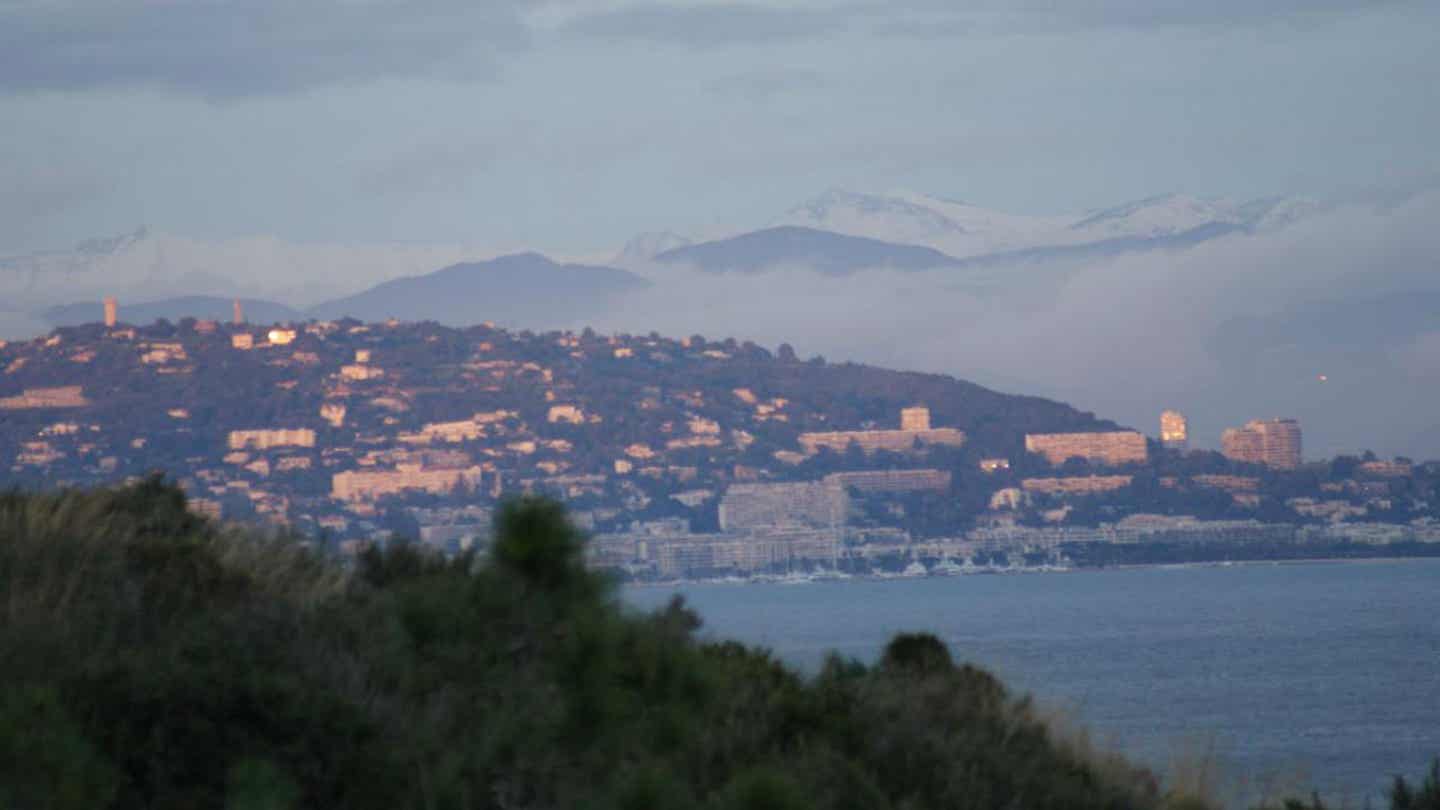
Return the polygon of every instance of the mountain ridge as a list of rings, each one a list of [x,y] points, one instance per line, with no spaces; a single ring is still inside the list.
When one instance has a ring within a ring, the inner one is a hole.
[[[413,321],[432,320],[450,325],[467,325],[484,319],[509,323],[532,322],[541,325],[561,325],[595,310],[616,295],[648,286],[650,282],[631,272],[614,267],[556,262],[534,251],[503,256],[480,262],[459,262],[429,273],[387,280],[356,294],[315,305],[306,314],[323,319],[353,317],[363,320],[383,320],[394,316]],[[479,318],[471,307],[480,302],[500,308]]]
[[[1223,199],[1210,200],[1178,193],[1161,194],[1077,214],[1053,216],[1016,215],[914,192],[862,193],[831,189],[790,209],[777,222],[805,226],[844,234],[926,246],[962,259],[1043,248],[1080,247],[1115,239],[1156,240],[1155,248],[1174,247],[1173,237],[1209,232],[1220,236],[1232,229],[1280,228],[1322,209],[1320,204],[1304,198],[1284,196],[1269,197],[1238,203]]]
[[[920,270],[957,265],[957,259],[927,246],[904,244],[798,226],[778,226],[666,251],[653,258],[660,264],[690,265],[709,273],[753,273],[781,265],[802,265],[827,275],[845,275],[864,269]]]

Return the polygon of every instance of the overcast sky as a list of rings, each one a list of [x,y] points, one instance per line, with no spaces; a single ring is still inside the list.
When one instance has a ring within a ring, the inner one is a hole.
[[[911,189],[1019,212],[1047,213],[1094,207],[1167,191],[1237,197],[1289,192],[1327,198],[1431,182],[1438,175],[1440,3],[1345,0],[822,0],[782,3],[440,0],[0,0],[0,255],[59,246],[141,224],[203,239],[268,234],[295,241],[524,244],[555,251],[611,250],[635,232],[667,227],[684,233],[763,224],[793,204],[832,186],[864,190]]]

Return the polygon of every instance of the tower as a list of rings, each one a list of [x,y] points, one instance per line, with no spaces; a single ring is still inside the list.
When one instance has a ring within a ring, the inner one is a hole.
[[[113,296],[108,296],[103,299],[104,311],[104,323],[107,328],[114,328],[117,322],[118,308],[117,299]]]
[[[1162,446],[1166,449],[1182,452],[1188,449],[1188,421],[1182,413],[1174,410],[1164,410],[1160,417],[1160,437]]]
[[[1295,469],[1300,466],[1302,453],[1302,440],[1300,427],[1298,421],[1292,418],[1276,418],[1249,423],[1260,432],[1264,463],[1272,468],[1281,469]]]
[[[239,298],[235,298],[233,301],[233,322],[236,326],[245,323],[242,304]]]

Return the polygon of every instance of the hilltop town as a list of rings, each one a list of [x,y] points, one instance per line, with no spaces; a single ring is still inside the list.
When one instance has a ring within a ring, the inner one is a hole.
[[[1155,439],[1053,401],[1001,394],[952,378],[801,359],[786,345],[774,351],[738,340],[504,330],[487,323],[461,330],[430,323],[331,321],[262,325],[204,320],[125,325],[110,302],[105,322],[59,329],[34,341],[0,344],[0,467],[8,484],[32,488],[114,483],[161,471],[185,488],[194,509],[219,519],[275,525],[348,553],[400,534],[449,551],[485,546],[492,508],[508,495],[543,494],[560,499],[589,534],[593,562],[642,579],[811,572],[906,573],[1174,559],[1440,551],[1440,465],[1366,457],[1304,463],[1294,420],[1263,419],[1225,433],[1223,454],[1188,449],[1184,416],[1167,411]]]

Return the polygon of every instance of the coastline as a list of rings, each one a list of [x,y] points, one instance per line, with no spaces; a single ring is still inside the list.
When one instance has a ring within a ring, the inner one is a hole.
[[[1022,566],[1010,568],[984,568],[915,574],[837,574],[823,571],[817,575],[761,575],[687,579],[653,580],[626,580],[621,583],[624,588],[660,588],[701,585],[712,586],[790,585],[836,585],[854,582],[903,582],[931,579],[954,579],[978,576],[994,576],[1095,573],[1109,571],[1184,570],[1210,568],[1229,568],[1271,566],[1357,565],[1393,563],[1397,564],[1434,561],[1440,565],[1440,556],[1407,555],[1403,556],[1323,557],[1270,560],[1261,559],[1167,563],[1140,563],[1104,565],[1056,566]]]

